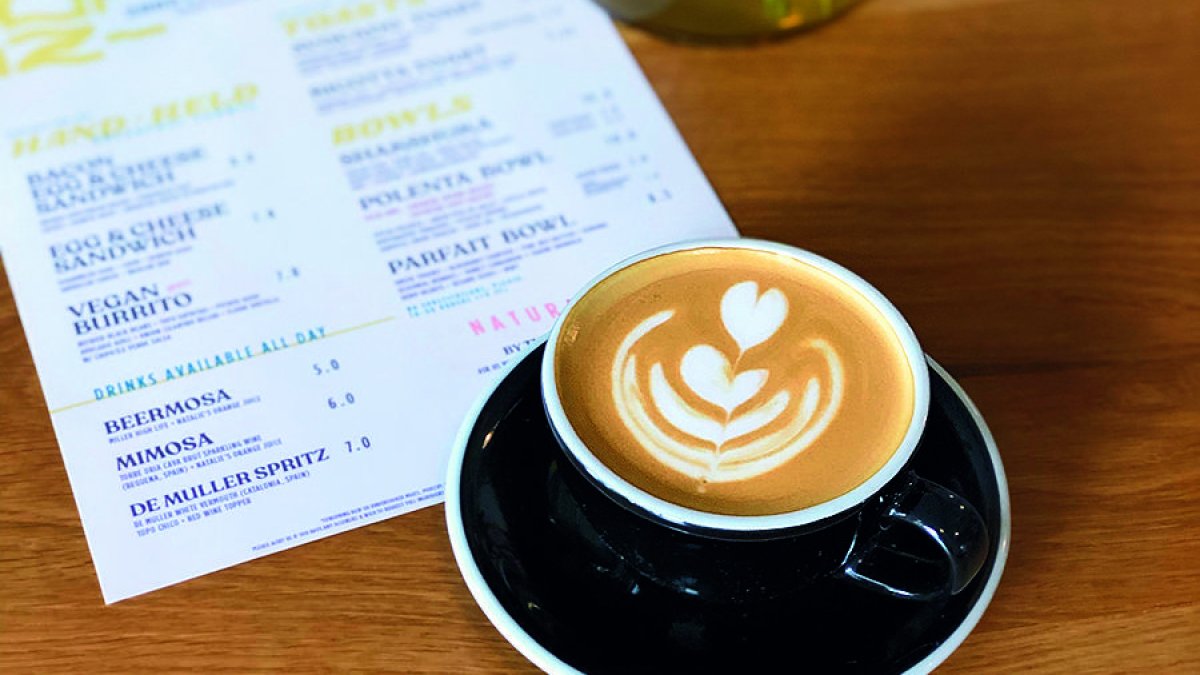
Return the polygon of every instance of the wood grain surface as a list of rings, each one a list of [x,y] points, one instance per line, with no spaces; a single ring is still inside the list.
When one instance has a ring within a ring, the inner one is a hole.
[[[944,667],[944,672],[1200,672],[1200,216],[1200,4],[1193,0],[872,0],[816,33],[750,48],[680,46],[625,28],[626,39],[743,233],[798,244],[846,264],[885,291],[909,318],[926,348],[959,378],[988,418],[1007,466],[1015,514],[1010,562],[992,606],[974,633]],[[532,670],[476,609],[453,564],[440,505],[288,551],[108,607],[104,607],[66,476],[7,282],[0,285],[0,672],[329,670],[495,672]]]

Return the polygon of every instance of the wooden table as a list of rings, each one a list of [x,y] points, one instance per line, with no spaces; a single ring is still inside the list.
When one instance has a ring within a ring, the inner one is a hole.
[[[1008,469],[1014,514],[1012,554],[994,603],[974,633],[944,667],[946,672],[1200,672],[1200,227],[1200,4],[1193,0],[871,0],[842,20],[810,35],[752,48],[694,48],[626,30],[627,40],[744,233],[791,242],[839,260],[877,284],[904,311],[931,353],[957,375],[989,419]],[[73,500],[6,281],[0,295],[0,671],[332,669],[423,671],[525,671],[531,668],[489,625],[461,582],[451,556],[440,506],[357,530],[108,607],[103,606]]]

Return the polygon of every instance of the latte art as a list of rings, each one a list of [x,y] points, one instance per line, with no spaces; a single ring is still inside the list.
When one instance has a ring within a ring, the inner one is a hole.
[[[691,393],[718,408],[714,411],[699,410],[685,399],[670,381],[661,362],[650,365],[648,393],[639,384],[636,350],[638,342],[674,317],[675,310],[660,311],[638,324],[622,341],[611,367],[612,398],[622,422],[650,456],[670,468],[701,483],[739,481],[766,473],[791,460],[821,436],[839,409],[844,385],[842,364],[834,348],[825,339],[813,338],[806,343],[820,358],[815,361],[816,371],[793,391],[784,383],[775,383],[770,377],[770,368],[736,369],[748,351],[773,338],[788,315],[787,297],[774,287],[759,295],[756,281],[742,281],[731,286],[722,297],[720,307],[721,324],[738,348],[732,359],[716,347],[702,342],[687,349],[676,370]],[[787,418],[783,427],[768,434],[763,430],[781,418]],[[656,417],[667,421],[667,429],[656,421]]]
[[[674,504],[714,514],[761,515],[784,513],[826,502],[851,491],[881,469],[896,452],[914,419],[915,382],[906,352],[890,322],[867,297],[832,273],[785,254],[746,248],[701,247],[650,257],[623,268],[595,284],[575,300],[557,328],[551,365],[558,402],[575,435],[595,460],[635,489]]]

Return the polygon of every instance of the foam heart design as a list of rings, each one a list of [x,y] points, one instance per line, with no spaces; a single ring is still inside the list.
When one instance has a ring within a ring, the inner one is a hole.
[[[703,399],[718,406],[728,413],[747,401],[761,390],[767,380],[768,372],[764,369],[745,371],[734,376],[731,365],[725,355],[710,345],[697,345],[688,350],[681,361],[680,370],[684,383]]]
[[[786,297],[780,290],[772,288],[759,295],[757,282],[745,281],[731,286],[724,294],[721,301],[721,317],[726,330],[733,338],[741,350],[745,351],[767,340],[780,328],[788,313],[788,303]]]

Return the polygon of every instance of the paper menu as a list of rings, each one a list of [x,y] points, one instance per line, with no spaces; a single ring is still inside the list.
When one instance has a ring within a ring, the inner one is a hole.
[[[106,600],[114,601],[437,502],[448,448],[469,405],[502,364],[547,329],[575,289],[610,263],[650,246],[680,239],[736,234],[726,214],[608,20],[584,0],[370,0],[363,2],[14,2],[0,6],[0,244]]]

